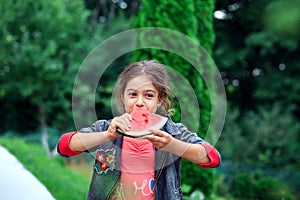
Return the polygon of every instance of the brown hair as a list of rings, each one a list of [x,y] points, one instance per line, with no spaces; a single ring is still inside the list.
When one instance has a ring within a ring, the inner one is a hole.
[[[154,86],[158,91],[158,98],[162,105],[158,108],[157,112],[164,115],[171,114],[172,110],[171,109],[171,92],[168,85],[168,77],[165,66],[157,61],[153,60],[145,60],[143,61],[135,62],[127,66],[121,74],[119,75],[116,89],[115,94],[119,109],[124,112],[124,106],[123,102],[124,96],[124,92],[127,82],[133,78],[144,75],[151,81]]]

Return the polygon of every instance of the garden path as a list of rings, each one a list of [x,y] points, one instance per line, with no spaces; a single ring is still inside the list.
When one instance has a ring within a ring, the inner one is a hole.
[[[21,199],[26,200],[54,200],[54,198],[44,185],[29,171],[28,171],[19,160],[6,149],[0,145],[0,196],[1,200],[17,200]]]

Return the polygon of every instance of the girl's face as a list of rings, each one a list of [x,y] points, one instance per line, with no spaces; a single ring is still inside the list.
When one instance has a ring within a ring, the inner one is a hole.
[[[149,79],[145,76],[138,76],[128,81],[124,91],[124,103],[125,111],[130,114],[133,110],[138,109],[143,109],[148,111],[152,113],[156,113],[157,107],[161,105],[160,100],[159,102],[158,96],[159,92],[158,91]]]

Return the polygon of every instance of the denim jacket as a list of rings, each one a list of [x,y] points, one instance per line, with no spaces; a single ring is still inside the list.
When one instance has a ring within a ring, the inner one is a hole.
[[[118,183],[121,174],[120,169],[120,161],[123,135],[120,137],[111,142],[107,142],[89,150],[90,151],[96,151],[106,156],[110,156],[114,158],[113,164],[102,163],[97,160],[97,154],[94,165],[94,169],[87,200],[102,200],[111,198],[111,196]],[[171,153],[155,149],[155,199],[160,200],[177,200],[182,199],[181,180],[181,158]],[[190,143],[199,144],[208,143],[199,137],[194,133],[189,132],[183,124],[176,124],[169,118],[167,122],[161,130],[162,130],[170,134],[175,138]],[[98,120],[90,127],[81,129],[80,132],[84,133],[99,132],[107,130],[111,120]]]

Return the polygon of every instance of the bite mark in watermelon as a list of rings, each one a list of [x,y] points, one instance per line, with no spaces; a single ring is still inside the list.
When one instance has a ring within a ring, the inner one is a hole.
[[[125,132],[119,129],[118,128],[118,132],[126,136],[133,137],[139,137],[150,134],[149,130],[157,130],[162,128],[166,122],[168,118],[159,115],[157,114],[151,113],[145,110],[137,110],[139,109],[132,111],[130,114],[132,118],[132,121],[130,130]]]

